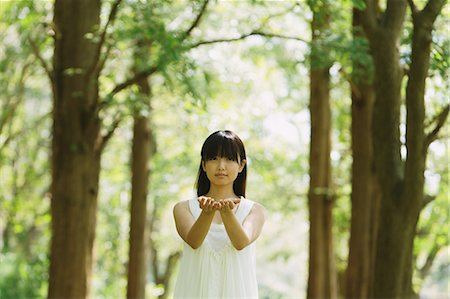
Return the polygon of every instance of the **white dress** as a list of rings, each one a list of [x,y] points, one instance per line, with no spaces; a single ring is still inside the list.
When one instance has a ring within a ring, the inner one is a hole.
[[[174,290],[174,298],[258,298],[258,292],[255,268],[255,242],[243,249],[239,251],[234,248],[226,232],[223,224],[218,224],[213,222],[207,235],[204,241],[200,247],[194,250],[186,242],[184,245],[180,267]],[[254,202],[241,196],[241,201],[235,213],[238,220],[241,224],[249,213],[253,206]],[[188,201],[190,210],[196,220],[201,212],[197,199],[193,199]]]

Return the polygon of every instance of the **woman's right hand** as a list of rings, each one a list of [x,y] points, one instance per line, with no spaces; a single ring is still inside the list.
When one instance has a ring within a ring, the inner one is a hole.
[[[205,196],[200,196],[198,199],[199,205],[202,210],[206,212],[212,212],[220,208],[220,203],[214,200],[213,198]]]

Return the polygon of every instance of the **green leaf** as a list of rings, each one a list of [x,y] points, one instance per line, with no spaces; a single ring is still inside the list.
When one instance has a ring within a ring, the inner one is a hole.
[[[356,8],[360,10],[364,10],[366,9],[366,5],[364,0],[352,0],[352,2],[355,8]]]

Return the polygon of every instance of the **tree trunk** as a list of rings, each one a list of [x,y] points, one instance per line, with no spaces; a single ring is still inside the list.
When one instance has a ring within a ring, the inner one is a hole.
[[[319,62],[320,52],[314,45],[319,38],[319,33],[327,24],[327,18],[319,18],[315,12],[312,27],[312,35],[313,43],[311,54],[310,87],[310,106],[311,128],[310,155],[310,187],[308,195],[310,226],[309,271],[307,294],[307,298],[337,298],[337,279],[332,237],[332,218],[333,196],[331,189],[331,164],[330,160],[331,142],[330,138],[331,128],[331,116],[329,98],[329,66],[324,66]]]
[[[146,244],[145,239],[146,233],[147,197],[148,192],[149,170],[148,162],[150,158],[151,140],[151,132],[149,128],[149,121],[147,117],[135,116],[134,120],[133,133],[132,158],[132,187],[130,225],[130,242],[128,272],[127,298],[140,299],[145,298],[146,275],[147,258],[146,260]]]
[[[149,251],[152,274],[152,278],[155,285],[163,286],[163,291],[158,295],[158,299],[167,299],[171,291],[171,287],[170,283],[178,262],[181,256],[181,251],[177,251],[173,252],[169,255],[165,261],[161,261],[157,251],[156,245],[149,233]],[[151,213],[152,215],[148,223],[149,231],[154,233],[159,231],[158,226],[159,219],[157,215],[161,213],[158,211],[162,208],[156,202]]]
[[[406,214],[398,204],[403,191],[402,176],[402,161],[400,155],[400,135],[399,131],[401,70],[399,64],[397,44],[398,40],[393,38],[387,34],[381,33],[376,41],[371,41],[375,65],[375,86],[377,94],[374,110],[373,125],[375,166],[382,193],[380,205],[380,211],[376,250],[376,258],[374,278],[374,298],[398,298],[401,290],[402,270],[405,266],[404,257],[405,233],[407,229],[405,219]]]
[[[402,297],[411,297],[416,295],[412,287],[413,265],[413,250],[417,224],[419,219],[420,213],[424,206],[424,173],[426,165],[426,159],[429,143],[425,134],[425,103],[424,99],[425,91],[425,83],[428,76],[433,26],[436,19],[445,4],[446,0],[430,0],[422,11],[418,11],[416,7],[412,7],[413,27],[411,60],[409,76],[406,89],[406,104],[407,116],[406,125],[407,129],[406,136],[406,145],[408,150],[407,157],[405,164],[405,191],[402,197],[402,203],[406,211],[408,211],[408,221],[409,229],[407,229],[405,255],[405,267],[403,272]]]
[[[373,169],[372,130],[372,117],[375,94],[370,79],[371,75],[368,66],[356,61],[352,63],[354,70],[351,84],[352,106],[352,155],[353,159],[352,170],[352,192],[351,199],[352,205],[348,263],[346,272],[345,285],[345,298],[369,298],[369,293],[371,286],[371,269],[373,265],[374,253],[376,219],[379,196],[377,192],[375,176]],[[358,10],[353,10],[353,33],[355,38],[360,38],[364,36],[361,26],[361,15]]]
[[[130,245],[128,271],[127,298],[140,299],[145,298],[146,279],[148,252],[147,247],[149,244],[145,241],[148,235],[147,226],[147,201],[150,172],[149,163],[156,150],[156,146],[152,131],[150,127],[150,114],[151,106],[150,102],[151,96],[151,87],[149,83],[150,78],[144,77],[137,82],[142,103],[138,103],[134,109],[133,145],[132,146],[132,187],[130,225]],[[148,58],[149,48],[151,44],[149,41],[139,40],[136,46],[134,71],[137,75],[141,66]]]
[[[89,32],[96,35],[100,21],[100,2],[91,0],[56,0],[54,14],[55,34],[55,45],[53,63],[53,106],[53,122],[51,206],[52,222],[52,232],[48,298],[88,298],[92,263],[92,253],[95,231],[98,187],[101,149],[98,144],[100,122],[98,116],[94,111],[98,100],[98,74],[92,72],[96,57],[97,44],[87,37]]]
[[[381,191],[379,222],[376,249],[376,259],[374,273],[374,287],[373,298],[409,298],[412,294],[411,284],[412,268],[412,250],[418,218],[423,205],[423,196],[425,161],[429,138],[424,133],[424,122],[425,108],[424,104],[425,82],[428,75],[429,58],[432,26],[446,0],[429,0],[422,13],[418,11],[411,0],[409,3],[413,11],[414,27],[411,62],[408,84],[406,94],[407,124],[406,145],[407,151],[406,162],[402,161],[400,154],[400,113],[402,69],[399,64],[399,55],[397,47],[402,29],[406,8],[406,0],[388,0],[385,12],[379,16],[373,0],[366,0],[367,6],[363,20],[365,31],[368,37],[375,66],[375,82],[376,98],[373,119],[373,133],[375,168]]]
[[[402,271],[404,264],[403,253],[405,224],[404,213],[400,208],[398,202],[403,189],[402,179],[403,175],[402,162],[400,154],[400,134],[399,130],[400,104],[400,92],[402,73],[399,63],[398,45],[400,33],[403,27],[406,4],[405,0],[388,0],[385,16],[378,16],[379,10],[377,0],[367,0],[366,8],[361,19],[367,37],[368,37],[375,68],[374,85],[376,96],[372,121],[373,147],[375,169],[381,193],[375,260],[373,272],[374,277],[373,292],[372,296],[376,298],[398,298],[401,289]]]
[[[328,69],[311,72],[311,134],[310,157],[310,189],[308,194],[310,219],[310,238],[309,261],[308,298],[335,298],[330,296],[331,292],[336,287],[332,287],[334,278],[330,279],[330,270],[334,268],[334,261],[333,257],[331,227],[332,223],[331,214],[332,203],[333,199],[330,190],[330,112],[328,92]]]

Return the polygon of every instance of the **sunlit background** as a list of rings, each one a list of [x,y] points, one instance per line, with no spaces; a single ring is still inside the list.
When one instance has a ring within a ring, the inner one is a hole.
[[[253,36],[234,42],[217,43],[199,46],[188,52],[185,77],[180,76],[178,67],[168,67],[166,73],[152,76],[151,122],[158,149],[151,163],[151,178],[149,184],[148,208],[153,227],[151,238],[158,253],[158,260],[162,271],[169,255],[182,247],[181,239],[176,235],[171,208],[178,201],[192,198],[202,142],[211,133],[220,129],[228,129],[237,133],[245,143],[248,159],[248,174],[247,197],[267,206],[269,216],[257,245],[257,270],[261,298],[303,298],[306,293],[308,262],[308,237],[309,229],[307,204],[310,125],[309,110],[308,43],[310,34],[309,23],[311,14],[303,2],[288,12],[294,1],[255,1],[260,5],[254,5],[249,1],[215,1],[204,24],[194,30],[192,36],[202,40],[237,37],[263,23],[265,30],[299,38],[298,40]],[[52,54],[51,43],[43,34],[47,28],[32,27],[33,22],[51,22],[52,1],[35,1],[35,11],[19,6],[17,23],[7,20],[0,22],[0,32],[3,42],[0,46],[1,81],[11,78],[10,83],[1,83],[4,91],[0,99],[4,103],[20,94],[24,99],[17,108],[14,120],[0,136],[0,144],[14,136],[0,152],[0,258],[0,297],[13,287],[30,297],[46,298],[50,222],[48,189],[50,184],[51,90],[44,72],[32,55],[23,53],[24,40],[20,35],[24,27],[31,36],[43,36],[43,57],[49,60]],[[129,231],[131,118],[125,111],[125,118],[107,146],[103,155],[94,257],[92,292],[94,298],[121,298],[125,297]],[[422,212],[415,247],[418,269],[424,264],[434,236],[441,246],[429,274],[423,282],[418,275],[415,282],[423,298],[449,298],[449,200],[450,130],[447,121],[442,138],[431,145],[426,174],[426,192],[437,199]],[[337,198],[334,214],[334,238],[338,271],[345,271],[348,250],[351,187],[350,182],[351,153],[350,142],[350,92],[345,72],[345,57],[332,67],[332,161],[334,186]],[[127,78],[133,51],[129,40],[122,39],[111,50],[111,59],[107,61],[101,83],[103,97],[117,83]],[[449,79],[435,76],[429,79],[426,97],[430,115],[448,101]],[[176,30],[191,20],[197,12],[187,8],[188,1],[175,1],[167,14],[166,25],[169,30]],[[111,123],[114,112],[124,110],[131,100],[129,91],[116,95],[117,104],[105,112],[106,124]],[[25,87],[15,84],[20,73],[11,69],[15,64],[10,61],[17,61],[17,65],[31,64]],[[439,35],[448,42],[449,8],[436,26]],[[152,283],[152,266],[149,261],[147,291],[149,299],[161,293],[161,286]],[[351,25],[349,10],[338,17],[335,26],[343,30]],[[127,15],[133,15],[131,7],[125,7],[114,28],[124,29]],[[0,16],[4,15],[4,1],[0,1]],[[106,4],[104,18],[109,8]]]

